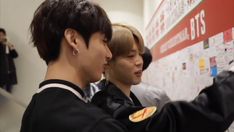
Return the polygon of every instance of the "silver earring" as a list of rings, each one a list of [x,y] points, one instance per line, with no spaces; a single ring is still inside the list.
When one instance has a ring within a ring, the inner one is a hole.
[[[77,56],[80,52],[78,48],[74,48],[72,54],[75,56]]]

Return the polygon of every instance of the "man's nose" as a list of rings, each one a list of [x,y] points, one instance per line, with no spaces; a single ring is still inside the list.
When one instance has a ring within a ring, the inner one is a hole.
[[[139,55],[138,54],[136,61],[135,65],[136,64],[138,66],[143,66],[143,60],[141,56]]]
[[[107,53],[106,57],[108,61],[111,60],[112,56],[112,54],[109,48],[106,46],[106,49]]]

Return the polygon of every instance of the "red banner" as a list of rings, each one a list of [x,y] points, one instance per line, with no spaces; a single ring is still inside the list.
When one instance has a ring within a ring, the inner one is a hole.
[[[218,33],[223,32],[229,29],[234,26],[234,1],[232,0],[203,0],[198,6],[184,17],[176,26],[161,39],[158,41],[152,49],[153,57],[154,60],[157,60],[161,58],[171,54],[175,52],[204,40]]]

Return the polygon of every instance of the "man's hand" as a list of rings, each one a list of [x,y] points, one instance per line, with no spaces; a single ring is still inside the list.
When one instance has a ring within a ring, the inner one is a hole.
[[[8,46],[9,49],[12,50],[14,49],[14,45],[12,44],[8,41],[6,40],[8,39],[3,39],[5,40],[1,43],[3,44],[7,46]]]
[[[6,45],[10,48],[8,49],[13,50],[14,49],[14,45],[9,42],[6,42]]]

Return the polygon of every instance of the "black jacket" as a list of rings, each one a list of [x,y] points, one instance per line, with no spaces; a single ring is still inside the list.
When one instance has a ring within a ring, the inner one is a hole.
[[[14,50],[9,50],[9,54],[6,54],[6,46],[0,43],[0,61],[1,59],[0,64],[0,86],[2,86],[8,84],[12,85],[13,84],[17,84],[17,80],[16,71],[15,65],[13,59],[17,57],[18,57],[18,53],[13,49]]]
[[[138,106],[134,103],[130,103],[129,99],[118,92],[114,92],[119,88],[112,84],[106,85],[106,88],[95,95],[92,100],[93,103],[101,108],[128,127],[129,131],[136,132],[145,132],[143,131],[152,132],[215,132],[224,132],[230,125],[234,119],[234,73],[229,71],[224,71],[219,74],[214,80],[213,84],[201,91],[201,92],[193,101],[189,102],[181,101],[171,102],[165,105],[160,111],[156,111],[152,116],[140,122],[134,123],[129,120],[129,117],[133,112],[142,108],[139,104]]]
[[[58,88],[60,87],[51,86],[51,84],[64,85],[69,88],[79,93],[84,96],[83,93],[79,87],[69,82],[62,80],[48,80],[40,83],[40,89],[46,86],[50,85],[50,88],[42,91],[34,95],[23,116],[21,129],[20,132],[123,132],[127,129],[123,125],[106,114],[100,109],[95,106],[91,104],[86,103],[70,91],[69,90]]]

